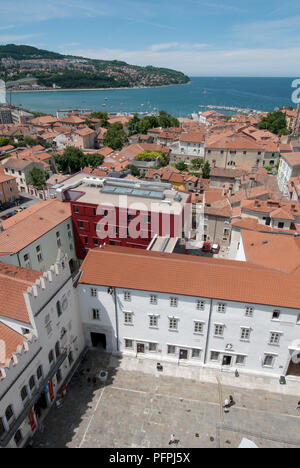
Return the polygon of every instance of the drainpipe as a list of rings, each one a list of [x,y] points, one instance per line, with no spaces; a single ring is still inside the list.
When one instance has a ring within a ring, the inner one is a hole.
[[[207,327],[206,345],[205,346],[204,364],[205,365],[207,361],[208,346],[209,338],[210,327],[212,314],[212,307],[213,299],[211,299],[210,302],[210,306],[209,317]]]
[[[113,289],[114,300],[115,308],[115,318],[116,326],[117,344],[117,352],[119,352],[119,332],[118,315],[117,302],[116,289],[114,286]]]

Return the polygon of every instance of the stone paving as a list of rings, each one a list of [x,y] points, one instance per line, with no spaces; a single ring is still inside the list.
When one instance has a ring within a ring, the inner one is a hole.
[[[84,375],[76,374],[68,387],[68,393],[61,408],[53,407],[46,419],[44,431],[36,434],[33,443],[34,447],[60,448],[147,448],[167,448],[171,433],[175,433],[179,448],[220,448],[237,448],[243,437],[251,439],[260,447],[300,447],[300,415],[296,411],[297,396],[287,395],[218,384],[164,375],[156,371],[149,373],[126,369],[126,358],[120,359],[93,350],[88,352],[88,360],[81,365]],[[235,404],[226,415],[219,403],[231,393],[234,397]],[[98,377],[101,369],[108,370],[108,379],[104,384]]]

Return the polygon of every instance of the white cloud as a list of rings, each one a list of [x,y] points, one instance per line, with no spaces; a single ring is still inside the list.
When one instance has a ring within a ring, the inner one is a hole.
[[[15,43],[25,41],[29,40],[27,39],[31,39],[42,36],[40,35],[42,34],[22,34],[24,35],[12,34],[8,35],[4,34],[0,34],[0,44],[1,42],[6,43]]]
[[[116,59],[125,61],[131,64],[142,65],[149,65],[167,67],[182,71],[191,76],[199,76],[203,75],[210,76],[291,76],[298,77],[299,73],[299,66],[300,46],[286,49],[266,48],[262,49],[256,48],[230,49],[203,49],[191,46],[182,48],[180,44],[176,50],[171,48],[168,50],[163,49],[167,44],[154,45],[144,50],[131,50],[100,48],[91,50],[77,49],[72,48],[64,50],[65,53],[107,60],[111,60]]]

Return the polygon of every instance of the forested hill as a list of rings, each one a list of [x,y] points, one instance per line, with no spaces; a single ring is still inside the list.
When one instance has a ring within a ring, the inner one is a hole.
[[[4,46],[0,46],[0,79],[7,81],[14,81],[30,77],[35,78],[39,86],[51,87],[55,85],[62,88],[75,88],[120,87],[124,86],[128,87],[143,86],[161,86],[171,84],[183,84],[189,82],[189,78],[181,72],[166,68],[158,68],[149,65],[145,67],[130,65],[125,62],[99,60],[61,54],[25,45],[19,45],[9,44]]]

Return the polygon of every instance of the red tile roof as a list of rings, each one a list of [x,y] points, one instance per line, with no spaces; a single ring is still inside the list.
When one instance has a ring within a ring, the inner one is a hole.
[[[81,267],[82,273],[80,280],[81,284],[109,286],[127,289],[158,292],[241,302],[263,304],[281,307],[300,308],[299,269],[293,274],[287,274],[269,269],[261,266],[256,266],[243,262],[216,259],[145,251],[134,249],[107,246],[101,249],[90,250]]]

